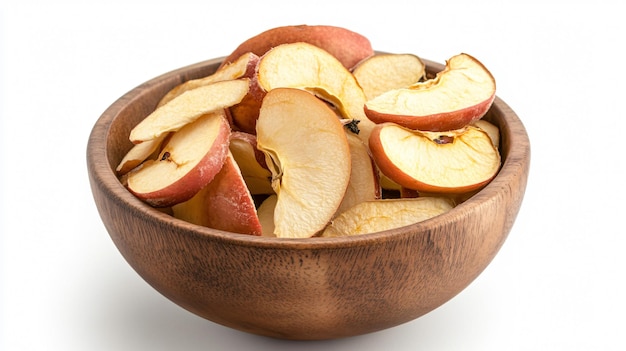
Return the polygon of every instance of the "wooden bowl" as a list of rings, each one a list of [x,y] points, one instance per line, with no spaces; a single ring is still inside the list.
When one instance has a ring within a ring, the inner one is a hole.
[[[429,220],[393,230],[351,237],[296,239],[282,239],[244,235],[215,230],[184,222],[152,208],[131,195],[118,180],[114,169],[131,146],[128,137],[131,128],[153,110],[161,97],[174,86],[184,81],[210,74],[218,67],[222,59],[213,59],[176,70],[153,79],[132,90],[113,103],[96,122],[89,138],[87,149],[88,172],[93,196],[103,223],[121,254],[143,279],[169,299],[187,310],[216,323],[250,333],[285,339],[328,339],[359,335],[392,327],[415,319],[442,305],[467,287],[489,264],[507,237],[521,205],[526,186],[530,160],[529,140],[523,125],[511,108],[498,98],[485,118],[500,127],[503,165],[497,177],[481,191],[449,212]],[[429,72],[439,72],[443,65],[425,60]]]

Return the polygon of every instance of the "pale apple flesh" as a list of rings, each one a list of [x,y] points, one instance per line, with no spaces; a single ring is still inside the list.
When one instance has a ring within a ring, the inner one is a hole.
[[[274,191],[271,185],[271,179],[272,175],[267,167],[264,154],[257,149],[257,143],[255,135],[243,132],[235,131],[231,133],[230,150],[240,169],[243,177],[251,194],[255,195],[264,194],[273,194]]]
[[[352,71],[353,74],[362,88],[368,100],[391,90],[405,88],[421,81],[425,76],[425,64],[418,56],[411,54],[406,54],[380,53],[367,58],[358,64]]]
[[[176,131],[206,114],[216,111],[223,110],[240,102],[247,93],[249,89],[249,79],[243,77],[242,79],[221,81],[215,82],[211,84],[199,87],[185,92],[158,108],[150,114],[131,130],[130,139],[135,144],[157,138],[166,133]]]
[[[259,57],[252,53],[242,53],[242,55],[234,61],[229,64],[223,66],[211,75],[201,78],[188,80],[178,85],[169,91],[160,101],[157,107],[159,107],[167,103],[176,97],[189,90],[214,83],[219,81],[232,80],[243,78],[250,78],[254,76]]]
[[[324,228],[334,215],[341,203],[350,179],[351,169],[350,152],[343,125],[332,110],[322,101],[304,90],[285,88],[277,88],[268,92],[263,102],[257,124],[257,148],[266,154],[266,162],[272,174],[272,185],[278,197],[274,213],[275,235],[282,238],[286,237],[299,238],[311,237]]]
[[[500,156],[491,139],[485,132],[478,128],[471,126],[458,130],[446,132],[424,132],[412,130],[390,123],[377,125],[372,134],[370,141],[370,147],[373,157],[383,173],[401,186],[421,192],[432,193],[449,193],[454,194],[470,192],[480,188],[489,182],[498,172],[500,165]]]
[[[189,200],[172,206],[173,216],[186,221],[211,228],[235,233],[261,236],[262,228],[257,213],[254,202],[243,178],[239,168],[231,153],[228,154],[220,170],[210,182]]]
[[[495,81],[492,75],[478,60],[467,54],[461,54],[453,57],[447,61],[446,68],[437,74],[435,78],[422,82],[417,83],[405,88],[391,90],[367,101],[365,105],[365,114],[375,123],[393,122],[408,128],[427,131],[442,131],[459,129],[484,116],[494,101],[496,88]]]
[[[211,114],[204,115],[193,122],[186,125],[174,134],[163,148],[157,159],[148,160],[127,174],[127,187],[131,193],[154,207],[167,207],[187,200],[194,196],[200,189],[207,185],[220,170],[228,153],[230,127],[222,110]]]
[[[138,166],[155,153],[169,134],[166,133],[154,139],[134,145],[127,153],[119,164],[116,169],[119,176],[124,175]]]
[[[362,202],[347,210],[334,219],[321,234],[322,237],[335,237],[356,235],[372,233],[398,228],[426,220],[446,212],[454,207],[451,201],[442,197],[420,197],[412,199],[386,199]]]
[[[354,134],[348,131],[346,134],[347,140],[350,148],[351,170],[350,180],[341,204],[336,213],[340,213],[362,202],[380,199],[382,193],[378,170],[371,155],[367,146]]]
[[[487,133],[491,139],[493,143],[495,148],[497,149],[499,148],[500,140],[500,132],[498,127],[490,122],[485,120],[486,119],[479,119],[471,124],[479,128]]]
[[[272,194],[267,197],[259,206],[257,210],[258,217],[261,224],[262,230],[262,236],[271,237],[276,237],[275,232],[274,215],[276,204],[278,199],[276,194]]]
[[[370,133],[374,125],[365,114],[364,107],[366,100],[364,92],[351,72],[347,69],[331,54],[313,45],[305,43],[294,43],[280,45],[270,50],[260,58],[257,74],[258,85],[267,92],[280,87],[302,89],[310,92],[335,106],[342,116],[346,119],[359,121],[358,127],[360,131],[359,136],[366,144]]]

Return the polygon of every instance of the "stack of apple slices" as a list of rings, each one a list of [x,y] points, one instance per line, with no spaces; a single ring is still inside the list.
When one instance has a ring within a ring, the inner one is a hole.
[[[235,233],[286,238],[332,237],[370,233],[399,227],[434,217],[451,209],[463,198],[481,189],[497,174],[500,165],[498,128],[482,119],[495,99],[495,81],[487,69],[476,59],[466,54],[457,55],[447,61],[446,68],[435,77],[426,80],[424,63],[413,54],[375,54],[365,37],[340,27],[320,26],[289,26],[272,29],[242,43],[212,75],[180,84],[165,95],[155,109],[130,132],[129,139],[134,145],[119,164],[117,171],[123,184],[138,198],[152,206],[166,209],[174,216],[192,223]]]

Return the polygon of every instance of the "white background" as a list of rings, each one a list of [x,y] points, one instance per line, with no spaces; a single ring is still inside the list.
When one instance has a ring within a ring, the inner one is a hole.
[[[615,1],[540,1],[513,5],[500,1],[455,1],[422,3],[418,1],[269,1],[106,1],[98,2],[2,1],[1,10],[0,82],[1,256],[1,320],[0,350],[17,350],[351,350],[623,350],[626,346],[624,337],[626,242],[624,225],[624,109],[626,86],[623,13]],[[507,241],[491,265],[461,294],[428,315],[395,328],[359,337],[319,342],[288,342],[253,336],[206,321],[179,308],[154,291],[122,259],[100,221],[88,185],[85,150],[90,129],[102,112],[117,98],[140,83],[172,69],[229,53],[239,42],[268,28],[289,24],[335,24],[367,35],[377,50],[412,53],[440,62],[462,51],[478,57],[496,77],[499,96],[515,110],[527,127],[532,147],[532,167],[523,206]]]

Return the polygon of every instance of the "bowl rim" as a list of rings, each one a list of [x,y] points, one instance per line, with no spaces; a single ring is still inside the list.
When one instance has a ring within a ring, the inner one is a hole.
[[[530,144],[528,135],[522,122],[514,111],[497,94],[487,115],[496,111],[502,116],[503,124],[499,125],[500,129],[507,128],[509,138],[505,141],[508,145],[500,145],[503,161],[496,177],[480,191],[453,209],[430,219],[401,227],[378,232],[351,236],[327,238],[320,237],[306,238],[279,238],[248,235],[222,231],[190,223],[161,212],[138,199],[122,185],[112,167],[107,152],[107,137],[111,130],[111,126],[122,110],[141,98],[150,89],[176,78],[181,82],[190,79],[189,75],[212,66],[216,68],[225,57],[218,57],[178,68],[151,79],[135,87],[120,97],[107,108],[96,121],[89,136],[86,153],[88,172],[92,188],[98,186],[106,197],[113,198],[124,206],[135,216],[158,222],[158,226],[167,227],[201,239],[209,239],[239,246],[250,246],[277,249],[290,249],[309,250],[352,247],[386,242],[408,236],[425,234],[449,223],[457,221],[502,196],[500,192],[510,188],[509,183],[520,177],[528,166],[530,155]],[[442,70],[444,65],[427,59],[423,59],[429,72],[437,72]],[[506,154],[502,153],[506,147]]]

